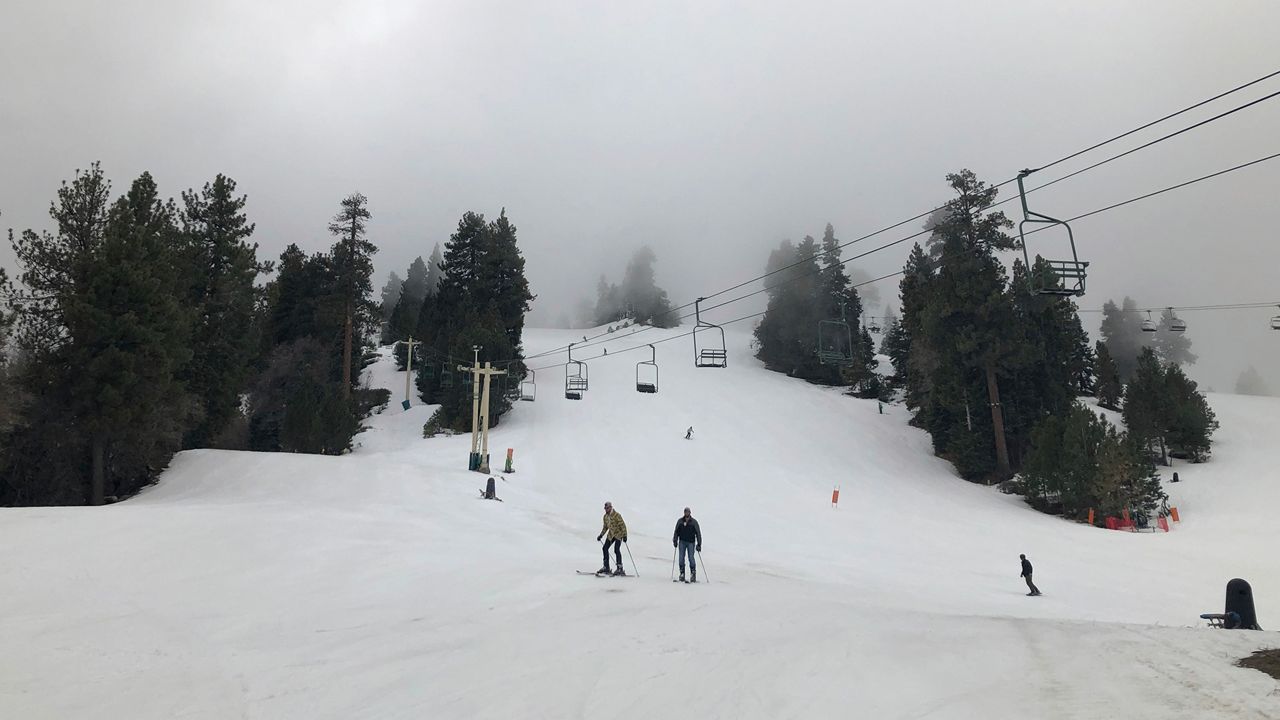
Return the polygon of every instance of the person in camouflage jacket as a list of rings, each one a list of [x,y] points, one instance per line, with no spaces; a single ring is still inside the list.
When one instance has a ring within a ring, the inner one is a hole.
[[[619,575],[624,575],[623,565],[621,553],[621,544],[627,541],[627,528],[620,514],[614,510],[611,502],[605,502],[602,528],[597,538],[597,542],[604,538],[603,549],[603,564],[599,574],[609,574],[609,550],[612,545],[616,561],[616,569],[612,574]]]

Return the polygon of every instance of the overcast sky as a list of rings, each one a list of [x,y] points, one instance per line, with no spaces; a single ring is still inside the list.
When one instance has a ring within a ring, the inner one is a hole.
[[[541,320],[549,321],[593,291],[601,271],[617,280],[632,250],[646,242],[656,251],[658,279],[678,305],[757,274],[780,239],[819,235],[828,221],[848,240],[947,200],[944,174],[966,166],[993,183],[1280,68],[1280,3],[1267,0],[1021,0],[1005,2],[419,2],[179,2],[8,0],[0,19],[0,227],[48,228],[47,208],[60,181],[97,159],[120,192],[144,169],[172,196],[224,172],[239,182],[264,255],[275,256],[291,241],[312,252],[330,245],[325,227],[343,195],[359,190],[371,199],[370,237],[380,246],[375,287],[447,238],[463,211],[507,212],[517,226]],[[1280,159],[1156,199],[1079,222],[1074,228],[1082,258],[1093,262],[1085,309],[1128,293],[1144,307],[1280,300],[1280,249],[1275,222]],[[1036,208],[1067,217],[1280,150],[1279,98],[1036,194]],[[1185,313],[1199,362],[1191,375],[1223,391],[1252,363],[1280,390],[1280,332],[1265,330],[1270,311]],[[1150,138],[1279,89],[1276,78],[1142,135]],[[854,264],[873,277],[900,268],[909,246],[897,247]],[[1136,143],[1113,146],[1052,171],[1072,170]],[[725,320],[759,308],[744,303],[717,312]],[[901,237],[900,231],[861,243],[848,251]],[[887,300],[898,294],[893,280],[879,289]],[[1087,328],[1096,333],[1098,315],[1084,315]],[[0,262],[13,269],[7,243]]]

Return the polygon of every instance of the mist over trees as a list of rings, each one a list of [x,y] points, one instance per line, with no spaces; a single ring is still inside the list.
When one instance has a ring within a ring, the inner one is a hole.
[[[1235,385],[1235,393],[1245,395],[1269,396],[1273,394],[1270,388],[1258,372],[1253,366],[1250,366],[1239,375]]]
[[[590,310],[589,320],[583,324],[595,326],[611,324],[625,319],[662,328],[674,327],[679,324],[679,318],[673,313],[666,291],[657,285],[655,268],[656,254],[647,246],[642,246],[631,257],[626,267],[621,285],[609,283],[605,275],[601,275],[597,284],[595,305]]]

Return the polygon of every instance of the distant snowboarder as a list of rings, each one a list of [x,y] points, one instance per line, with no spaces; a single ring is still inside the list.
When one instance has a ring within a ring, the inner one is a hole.
[[[687,440],[691,439],[692,437],[693,429],[691,425],[687,430],[685,438]]]
[[[1038,596],[1042,594],[1035,585],[1032,579],[1033,569],[1031,562],[1026,558],[1025,554],[1020,554],[1021,566],[1022,570],[1021,575],[1024,579],[1030,591],[1027,596]]]
[[[699,523],[692,517],[690,508],[686,507],[683,512],[683,516],[678,519],[673,534],[673,547],[677,547],[679,559],[679,581],[685,582],[685,558],[687,554],[690,571],[690,582],[696,583],[696,572],[695,551],[700,552],[702,540]]]
[[[616,570],[612,573],[617,576],[625,575],[621,553],[621,544],[627,541],[627,528],[620,514],[614,510],[611,502],[605,502],[604,507],[604,512],[602,528],[597,538],[597,542],[604,538],[603,549],[603,565],[597,574],[609,574],[609,549],[612,544],[616,562]]]

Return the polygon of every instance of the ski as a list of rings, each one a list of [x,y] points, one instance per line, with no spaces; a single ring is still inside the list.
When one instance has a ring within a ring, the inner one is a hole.
[[[586,575],[600,577],[632,577],[634,576],[629,574],[615,575],[612,572],[608,573],[604,573],[576,570],[575,572],[580,575]]]

